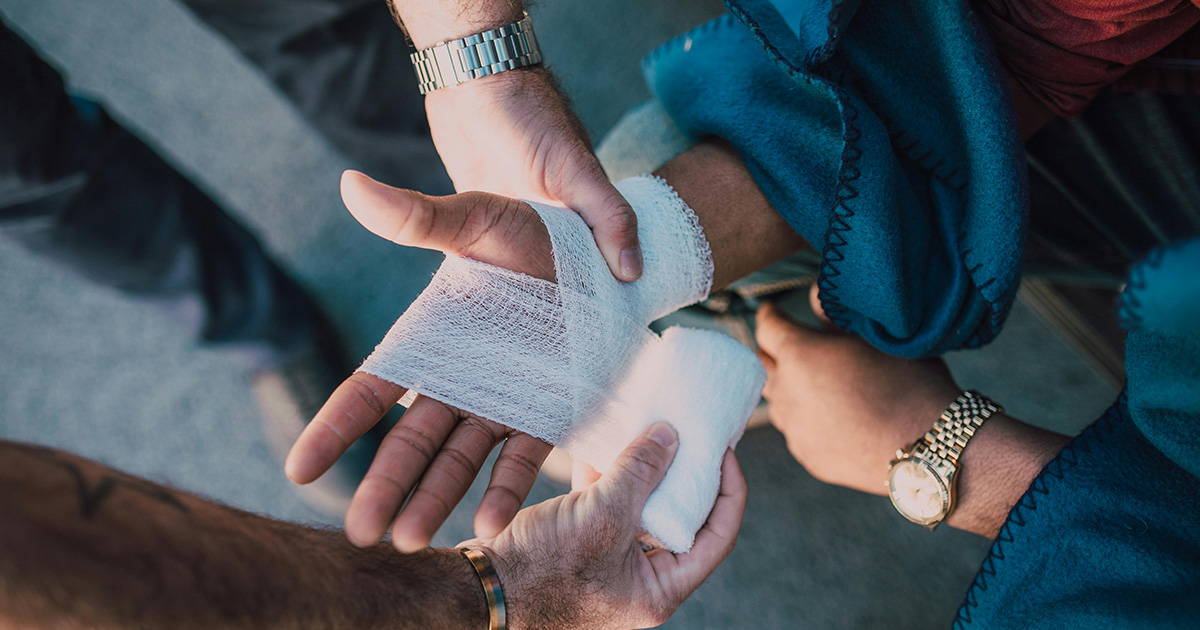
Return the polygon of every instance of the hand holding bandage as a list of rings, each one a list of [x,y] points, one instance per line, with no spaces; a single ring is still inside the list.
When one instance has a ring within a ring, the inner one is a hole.
[[[537,211],[549,232],[557,283],[450,255],[430,286],[397,323],[383,344],[364,366],[364,371],[424,393],[410,413],[432,398],[564,446],[576,456],[603,471],[629,440],[654,421],[665,418],[680,432],[680,455],[643,514],[645,527],[673,550],[686,551],[715,499],[721,454],[738,438],[762,386],[762,369],[751,352],[725,336],[701,331],[671,330],[660,339],[645,327],[651,320],[704,296],[712,283],[712,268],[705,241],[693,214],[661,180],[645,177],[624,181],[619,187],[637,210],[646,263],[643,279],[629,285],[612,279],[586,226],[573,212],[537,205]],[[412,499],[417,502],[426,479]]]

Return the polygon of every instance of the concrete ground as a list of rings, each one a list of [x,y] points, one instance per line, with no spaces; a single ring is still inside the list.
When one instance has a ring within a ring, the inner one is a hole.
[[[257,232],[285,264],[327,304],[359,354],[364,356],[426,282],[438,263],[438,256],[390,245],[359,228],[342,207],[336,191],[339,173],[350,166],[229,45],[171,0],[0,0],[0,12],[64,71],[74,89],[96,96]],[[0,241],[0,438],[35,442],[74,451],[114,466],[273,517],[329,526],[339,523],[311,511],[295,498],[260,433],[246,378],[234,356],[200,348],[146,305],[88,283]],[[945,527],[931,534],[900,519],[887,500],[817,483],[789,456],[781,436],[771,427],[750,431],[738,451],[752,494],[736,552],[666,626],[670,628],[926,628],[948,626],[988,546],[987,541]],[[647,98],[636,63],[654,44],[720,11],[714,0],[693,3],[560,0],[534,8],[541,39],[594,138],[599,138],[627,108]],[[1029,310],[1018,306],[1002,338],[981,352],[949,357],[961,384],[985,390],[1022,418],[1073,432],[1097,416],[1115,394]],[[469,516],[483,489],[477,484],[434,541],[448,546],[471,536]],[[529,500],[542,501],[566,489],[542,479]]]

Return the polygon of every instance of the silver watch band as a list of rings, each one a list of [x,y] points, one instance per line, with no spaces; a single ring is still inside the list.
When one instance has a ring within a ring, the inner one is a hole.
[[[979,428],[991,415],[1003,411],[1002,407],[977,392],[967,391],[961,394],[943,413],[915,450],[936,458],[947,461],[952,465],[957,465],[957,461],[967,443]]]
[[[466,37],[438,44],[430,48],[409,55],[417,75],[420,93],[424,95],[435,90],[458,85],[464,82],[505,71],[541,63],[542,57],[534,32],[531,18],[526,15],[518,22]]]

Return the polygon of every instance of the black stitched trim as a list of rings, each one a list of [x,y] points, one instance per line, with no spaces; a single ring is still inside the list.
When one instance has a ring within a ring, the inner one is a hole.
[[[856,214],[847,202],[856,198],[859,194],[854,184],[861,176],[861,170],[858,165],[864,151],[856,145],[861,138],[861,131],[854,125],[859,113],[840,86],[832,86],[842,106],[843,132],[843,144],[832,216],[825,234],[822,252],[822,263],[819,269],[818,284],[820,288],[818,295],[823,310],[832,323],[843,329],[850,328],[849,307],[842,303],[836,279],[841,273],[837,266],[845,257],[841,250],[847,243],[846,233],[853,229],[847,221]]]
[[[679,36],[665,42],[649,53],[642,61],[642,68],[646,67],[664,55],[684,45],[694,35],[706,34],[725,26],[735,24],[736,18],[730,14],[724,14],[700,25]]]
[[[838,39],[841,34],[840,29],[841,11],[844,0],[834,0],[827,15],[826,41],[820,48],[811,50],[806,56],[803,64],[808,68],[813,68],[828,61],[832,55]]]
[[[727,7],[752,33],[773,60],[794,80],[798,79],[832,90],[839,106],[844,130],[842,135],[843,145],[837,182],[834,193],[833,215],[825,235],[818,281],[820,287],[819,296],[823,309],[831,322],[843,329],[849,329],[849,308],[842,303],[835,278],[841,273],[836,264],[845,258],[840,248],[848,243],[843,234],[852,229],[847,222],[856,212],[846,203],[860,194],[852,184],[862,176],[857,163],[864,152],[856,145],[862,133],[854,124],[859,114],[840,85],[817,75],[807,73],[797,67],[768,40],[756,20],[732,1],[726,0]],[[843,0],[835,0],[827,16],[827,25],[837,23]],[[810,53],[805,61],[806,66],[812,67],[814,55]],[[837,29],[829,26],[831,35],[837,35]]]
[[[860,81],[840,69],[828,68],[827,73],[840,84],[852,86],[868,105],[887,131],[891,145],[901,156],[913,162],[958,194],[961,205],[965,208],[964,193],[970,181],[959,166],[952,167],[953,162],[923,142],[920,138],[897,125],[894,118],[882,113],[883,108],[869,98]],[[992,300],[986,294],[984,290],[998,279],[993,275],[981,281],[976,274],[982,267],[981,263],[972,263],[970,256],[972,249],[962,249],[967,234],[965,222],[956,239],[960,259],[966,267],[977,293],[987,306],[988,315],[985,321],[981,321],[962,344],[963,349],[982,347],[994,339],[999,333],[1016,297],[1016,286]]]
[[[731,15],[736,16],[743,26],[748,29],[774,62],[784,70],[792,80],[800,79],[807,83],[828,86],[828,83],[813,75],[807,74],[800,68],[796,67],[766,36],[762,28],[754,18],[731,0],[725,0],[726,6],[729,10]]]
[[[894,117],[883,113],[883,109],[878,102],[868,97],[868,93],[860,80],[839,69],[830,68],[826,71],[837,83],[853,87],[864,101],[868,103],[888,134],[892,147],[904,157],[916,163],[931,175],[958,193],[962,193],[970,182],[962,174],[962,167],[952,167],[952,161],[923,142],[920,138],[897,125]]]
[[[1039,497],[1048,495],[1056,482],[1061,481],[1068,470],[1079,465],[1080,455],[1090,454],[1095,444],[1103,443],[1106,437],[1113,433],[1116,422],[1129,422],[1126,391],[1122,391],[1117,400],[1100,418],[1074,439],[1042,470],[1010,512],[966,594],[952,626],[954,630],[965,630],[972,621],[972,611],[978,607],[980,596],[988,590],[990,579],[997,574],[999,564],[1006,559],[1004,546],[1015,541],[1014,529],[1025,526],[1033,518],[1038,507]]]
[[[828,78],[799,69],[768,39],[759,23],[733,0],[724,0],[730,13],[707,23],[688,33],[664,44],[647,56],[647,63],[684,44],[690,35],[704,33],[729,24],[734,16],[747,28],[776,64],[786,71],[790,78],[821,86],[832,91],[840,108],[843,127],[843,146],[829,227],[825,233],[819,279],[821,305],[830,321],[844,330],[850,327],[850,310],[841,300],[836,279],[841,273],[836,263],[845,260],[841,248],[847,244],[846,233],[852,229],[847,221],[856,213],[846,202],[859,196],[853,183],[862,176],[859,163],[864,151],[857,145],[863,132],[854,124],[860,114],[844,90],[848,77],[827,67]],[[960,167],[949,168],[951,162],[925,147],[919,139],[901,130],[897,135],[893,119],[880,117],[893,147],[960,194],[968,185]],[[973,284],[989,310],[988,318],[979,324],[963,344],[964,349],[978,347],[989,342],[997,335],[1016,296],[1014,289],[992,301],[982,291],[996,280],[992,277],[980,283],[975,276],[982,264],[971,265],[968,259],[970,250],[962,251],[961,246],[966,236],[965,227],[958,236],[959,255],[969,270]],[[834,0],[826,17],[828,38],[822,48],[811,50],[803,61],[809,71],[830,58],[840,30],[839,21],[844,0]]]

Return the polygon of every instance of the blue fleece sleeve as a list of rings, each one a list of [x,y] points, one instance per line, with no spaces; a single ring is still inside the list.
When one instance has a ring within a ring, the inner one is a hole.
[[[1128,380],[1125,392],[1107,413],[1070,443],[1040,475],[1011,512],[960,609],[955,628],[1197,628],[1200,622],[1200,309],[1200,240],[1192,240],[1156,252],[1133,269],[1122,299],[1122,317],[1128,329],[1126,361]]]
[[[1027,200],[1023,158],[1010,103],[988,42],[963,5],[929,0],[854,3],[831,0],[738,0],[729,2],[731,13],[664,45],[647,58],[644,69],[653,92],[682,130],[695,137],[716,136],[733,143],[772,205],[821,253],[820,296],[827,315],[842,328],[855,332],[886,352],[907,357],[927,356],[990,342],[1004,321],[1018,285]]]

